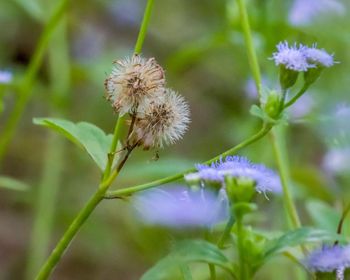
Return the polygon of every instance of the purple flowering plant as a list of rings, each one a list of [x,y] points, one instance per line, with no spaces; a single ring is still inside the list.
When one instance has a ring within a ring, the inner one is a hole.
[[[59,118],[34,118],[34,124],[46,127],[62,135],[86,152],[95,164],[100,176],[97,186],[85,205],[81,209],[48,255],[42,254],[49,246],[49,230],[43,230],[41,218],[46,220],[48,227],[54,214],[53,203],[56,193],[47,194],[45,186],[41,186],[38,196],[39,206],[36,214],[37,222],[32,231],[32,242],[25,274],[28,279],[45,280],[50,278],[66,252],[73,249],[70,245],[91,214],[102,203],[124,201],[133,210],[127,220],[141,228],[163,229],[171,236],[186,236],[186,240],[174,243],[166,256],[161,259],[141,276],[141,280],[182,279],[222,279],[245,280],[260,279],[270,261],[288,259],[292,272],[298,266],[307,278],[344,280],[350,272],[350,246],[343,229],[350,207],[346,208],[343,212],[323,206],[316,209],[328,217],[327,228],[318,225],[317,221],[310,227],[307,218],[299,217],[308,206],[307,202],[298,209],[294,200],[305,195],[295,189],[296,184],[291,178],[285,137],[290,125],[295,125],[288,118],[287,110],[294,111],[296,115],[303,116],[312,110],[313,99],[307,93],[330,68],[338,64],[333,55],[315,43],[308,45],[300,42],[276,41],[275,52],[260,58],[274,74],[277,87],[269,90],[261,76],[257,53],[250,27],[248,11],[245,0],[228,1],[228,7],[237,8],[238,13],[231,12],[228,27],[235,26],[236,15],[242,28],[243,36],[249,59],[245,63],[250,65],[259,102],[249,109],[261,126],[256,133],[210,159],[202,161],[192,160],[190,169],[148,182],[123,188],[113,189],[114,184],[124,170],[130,168],[131,177],[138,177],[136,168],[132,169],[130,159],[136,153],[154,156],[152,160],[157,161],[162,155],[162,149],[180,142],[189,129],[191,121],[190,109],[196,105],[188,94],[178,93],[176,88],[182,89],[167,78],[172,75],[167,64],[162,65],[162,59],[153,57],[152,50],[142,52],[151,16],[156,0],[147,0],[134,50],[112,62],[112,68],[100,84],[110,111],[110,118],[115,118],[114,130],[110,135],[89,122],[74,122]],[[6,111],[7,118],[0,130],[0,161],[6,160],[5,154],[34,88],[34,80],[53,32],[67,7],[68,0],[61,0],[48,19],[35,56],[21,79],[13,79],[13,73],[0,70],[0,89],[14,81],[18,97],[12,111]],[[52,157],[64,154],[63,144],[53,138],[47,153],[48,166],[43,178],[44,185],[49,181],[55,186],[59,175]],[[333,174],[346,170],[345,166],[348,161],[349,148],[334,150],[325,157],[323,167]],[[201,41],[201,54],[211,47],[239,41],[241,37],[226,30],[212,38]],[[62,73],[61,79],[52,89],[67,92],[68,69],[58,69],[56,63],[62,58],[59,54],[55,59],[48,58],[53,77],[57,73]],[[249,146],[267,137],[270,144],[261,141],[265,153],[251,153],[249,157],[241,156]],[[0,186],[15,189],[26,189],[21,182],[0,175]],[[294,1],[290,18],[293,24],[306,21],[303,15],[296,12],[301,6],[301,1]],[[112,13],[125,25],[135,27],[136,22],[134,18],[122,14],[119,10]],[[57,93],[50,101],[58,107],[69,100]],[[329,7],[341,7],[338,1],[325,0],[320,2]],[[192,47],[180,55],[194,57]],[[49,115],[64,115],[66,111],[53,111]],[[138,4],[125,4],[130,9],[139,8]],[[310,1],[304,12],[309,12],[314,3]],[[266,160],[265,154],[272,154],[273,162]],[[318,181],[309,172],[311,184]],[[44,240],[37,248],[38,236]],[[282,222],[273,221],[284,214]],[[167,169],[176,167],[176,163],[170,163]],[[142,168],[147,169],[147,164],[141,160]],[[217,78],[212,68],[208,72]],[[202,113],[203,123],[208,121]],[[346,117],[342,117],[342,121],[347,123]],[[297,275],[295,279],[305,279]],[[195,114],[193,122],[198,121]]]

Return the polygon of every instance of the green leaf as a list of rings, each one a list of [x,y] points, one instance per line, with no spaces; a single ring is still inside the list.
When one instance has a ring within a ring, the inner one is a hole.
[[[336,231],[339,222],[341,218],[341,213],[338,212],[333,208],[327,204],[321,201],[318,201],[314,200],[307,203],[306,207],[315,225],[316,226],[323,229],[331,231]]]
[[[271,240],[267,243],[264,254],[264,258],[265,260],[270,257],[277,254],[285,252],[288,248],[300,245],[305,243],[312,242],[322,242],[329,241],[333,242],[337,240],[344,240],[344,237],[339,235],[334,232],[326,231],[327,230],[316,229],[304,227],[296,230],[290,231],[284,234],[278,238]]]
[[[107,163],[109,150],[111,145],[113,136],[111,135],[106,135],[101,129],[94,125],[86,122],[75,123],[65,120],[61,119],[49,118],[34,118],[33,120],[34,124],[45,126],[54,130],[60,133],[81,148],[87,151],[88,153],[102,171],[105,169]]]
[[[16,3],[21,7],[22,7],[25,12],[26,12],[33,18],[39,22],[42,22],[44,16],[43,11],[40,6],[37,0],[15,0]]]
[[[26,184],[18,180],[5,176],[0,176],[0,188],[6,188],[8,189],[21,191],[25,191],[29,189],[29,186]]]
[[[223,268],[233,275],[232,268],[229,261],[223,253],[214,245],[208,242],[201,240],[186,240],[178,243],[174,247],[170,254],[161,260],[154,266],[150,269],[142,276],[141,280],[158,280],[171,279],[170,276],[181,271],[183,274],[183,265],[188,263],[195,262],[201,262],[213,264]]]

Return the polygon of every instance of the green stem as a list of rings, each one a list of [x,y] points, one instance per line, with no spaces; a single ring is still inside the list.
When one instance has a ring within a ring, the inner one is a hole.
[[[54,10],[52,15],[45,28],[39,40],[38,45],[34,53],[31,61],[26,72],[22,81],[19,88],[19,97],[12,111],[11,112],[2,132],[0,135],[0,164],[2,160],[7,149],[7,147],[11,140],[21,116],[31,95],[32,89],[36,75],[42,62],[45,52],[53,32],[57,26],[63,16],[67,5],[69,0],[61,0],[57,6]]]
[[[246,263],[245,265],[244,242],[244,235],[243,218],[240,214],[236,216],[237,238],[237,244],[239,261],[239,265],[240,269],[239,270],[240,280],[248,280],[249,278],[247,274]]]
[[[103,175],[103,180],[106,180],[110,175],[114,160],[116,151],[118,145],[118,141],[121,137],[120,136],[122,128],[122,125],[124,121],[124,117],[120,116],[119,116],[116,122],[115,128],[114,131],[112,143],[110,149],[108,156],[108,160],[106,168]]]
[[[258,61],[253,42],[249,20],[245,3],[245,0],[237,0],[238,6],[239,7],[240,19],[244,35],[246,45],[248,54],[248,58],[249,62],[255,82],[259,95],[260,97],[261,93],[261,75]]]
[[[143,44],[144,42],[148,27],[151,15],[152,9],[153,11],[154,0],[148,0],[147,3],[144,14],[140,30],[138,36],[135,46],[134,51],[135,54],[140,54],[142,49]]]
[[[59,241],[55,248],[38,274],[35,279],[38,280],[47,280],[53,269],[59,261],[63,254],[63,253],[86,220],[90,215],[102,199],[107,188],[98,188],[97,190],[87,203],[81,210],[62,237]]]
[[[306,91],[309,87],[309,86],[310,85],[305,83],[301,90],[290,100],[284,105],[283,109],[285,109],[289,107],[295,103]]]
[[[55,213],[57,193],[61,179],[61,173],[64,162],[64,140],[56,134],[50,132],[47,143],[41,181],[38,187],[37,196],[34,202],[35,209],[34,218],[31,235],[31,242],[28,252],[26,272],[26,279],[32,280],[47,256]],[[55,115],[61,115],[66,111],[61,105],[66,104],[68,99],[70,86],[70,70],[69,51],[66,31],[67,23],[65,16],[55,31],[48,50],[49,64],[50,86],[49,90],[50,94],[50,114]],[[49,7],[52,4],[48,3]]]
[[[299,228],[301,225],[299,217],[294,203],[288,187],[289,179],[289,169],[287,165],[287,161],[284,147],[282,138],[279,131],[277,131],[277,128],[272,129],[271,138],[273,146],[273,149],[280,175],[283,191],[283,202],[285,206],[287,214],[290,219],[293,229]]]
[[[282,154],[280,145],[279,140],[281,139],[277,139],[275,133],[273,133],[271,139],[276,159],[280,173],[281,178],[282,182],[283,192],[283,201],[293,225],[293,229],[294,228],[300,227],[300,221],[293,201],[288,189],[287,174],[288,170],[286,161]],[[248,55],[250,63],[251,69],[253,73],[257,87],[260,88],[261,75],[260,74],[259,66],[251,36],[250,27],[244,0],[236,0],[238,1],[243,29],[245,35],[245,39],[248,51]],[[290,102],[288,102],[284,108],[288,107],[295,102],[297,98],[293,98]],[[301,96],[306,90],[305,84],[303,88],[297,95]]]
[[[229,219],[229,220],[226,225],[223,233],[221,237],[218,242],[218,246],[220,249],[224,249],[224,245],[226,241],[229,237],[231,233],[232,228],[235,223],[235,219],[233,215],[231,215]]]
[[[180,179],[187,173],[193,172],[197,169],[193,168],[180,173],[167,177],[160,179],[147,183],[139,185],[108,192],[105,197],[107,199],[119,198],[123,196],[127,196],[139,191],[145,190],[150,188],[168,183]],[[251,144],[257,141],[266,135],[271,129],[271,125],[264,125],[260,131],[246,140],[242,142],[234,147],[219,155],[207,161],[203,162],[203,164],[209,164],[229,155],[235,154],[239,150],[250,145]]]
[[[100,185],[96,191],[87,203],[81,210],[73,221],[56,246],[37,275],[36,280],[46,280],[61,258],[63,254],[78,232],[87,219],[104,197],[108,189],[116,178],[131,153],[132,149],[128,150],[125,156],[119,163],[113,173],[111,173],[115,152],[120,135],[123,118],[119,117],[116,123],[112,143],[110,149],[111,154],[103,175]],[[146,31],[153,2],[153,0],[149,0],[145,13],[146,21],[144,18],[140,31],[135,49],[139,52],[141,51]]]

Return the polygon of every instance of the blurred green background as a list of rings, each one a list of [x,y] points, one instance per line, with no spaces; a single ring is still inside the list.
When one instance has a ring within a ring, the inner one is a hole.
[[[28,191],[0,190],[0,279],[32,279],[33,275],[28,269],[30,251],[46,242],[39,238],[30,245],[35,213],[47,213],[50,218],[41,228],[50,231],[49,248],[42,248],[44,255],[52,248],[76,214],[98,185],[100,173],[88,156],[71,143],[41,127],[33,126],[32,117],[61,117],[75,122],[89,121],[111,134],[117,117],[104,97],[103,81],[111,71],[113,61],[132,54],[146,0],[95,0],[85,1],[77,0],[70,2],[62,20],[52,36],[42,64],[34,81],[31,97],[0,167],[1,175],[17,179],[29,185]],[[181,171],[222,152],[256,132],[260,126],[260,120],[248,114],[250,106],[258,102],[254,91],[236,5],[234,0],[161,0],[156,0],[149,30],[142,53],[146,57],[154,57],[165,68],[168,86],[183,94],[190,104],[192,121],[189,130],[182,141],[161,151],[159,161],[153,161],[154,152],[135,151],[113,188],[127,187]],[[335,229],[344,202],[349,202],[350,140],[350,102],[349,97],[350,71],[350,4],[347,0],[339,1],[343,12],[314,10],[307,23],[296,23],[291,20],[291,13],[296,3],[291,0],[247,0],[255,44],[264,79],[264,87],[277,87],[278,70],[270,59],[277,43],[283,40],[308,44],[314,43],[332,53],[338,63],[333,68],[325,70],[320,79],[300,102],[290,110],[290,124],[286,130],[293,189],[303,224]],[[167,253],[173,240],[202,236],[201,232],[179,231],[148,227],[136,218],[132,206],[126,202],[111,200],[102,203],[83,227],[55,271],[51,279],[138,279],[146,269]],[[18,99],[17,85],[26,71],[44,27],[57,1],[31,0],[0,0],[0,69],[13,72],[13,81],[8,85],[0,84],[0,132]],[[263,230],[278,231],[287,228],[280,197],[259,197],[260,212],[250,222]],[[254,161],[275,168],[270,142],[267,138],[239,152]],[[286,279],[295,279],[287,272],[295,269],[288,260],[275,260],[258,274],[257,279],[281,279],[275,276],[282,272]],[[39,189],[55,199],[38,202]]]

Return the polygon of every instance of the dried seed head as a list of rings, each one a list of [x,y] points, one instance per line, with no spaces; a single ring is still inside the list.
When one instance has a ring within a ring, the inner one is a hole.
[[[138,143],[139,145],[143,145],[144,149],[146,150],[150,148],[161,148],[165,144],[172,144],[181,138],[184,134],[190,121],[189,114],[189,107],[184,98],[173,91],[173,90],[167,89],[156,99],[152,100],[147,104],[141,108],[135,123],[133,138],[134,143]]]
[[[122,60],[118,60],[114,62],[115,65],[110,76],[105,81],[106,97],[112,104],[116,111],[123,115],[126,113],[133,113],[139,105],[140,106],[149,99],[153,99],[165,85],[164,72],[161,66],[156,62],[154,58],[146,59],[136,54],[129,58],[129,57]]]

